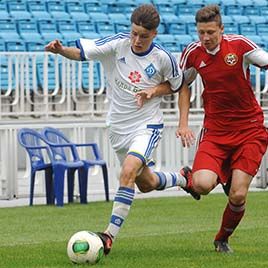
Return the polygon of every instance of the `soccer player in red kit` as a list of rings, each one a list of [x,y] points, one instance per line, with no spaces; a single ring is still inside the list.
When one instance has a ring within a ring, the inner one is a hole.
[[[204,195],[208,194],[218,183],[222,183],[228,198],[228,203],[223,214],[221,226],[214,240],[215,250],[219,252],[231,253],[232,250],[228,243],[228,239],[240,222],[244,214],[247,195],[250,183],[258,170],[263,156],[266,151],[268,142],[268,133],[264,125],[264,119],[263,112],[255,97],[251,86],[249,68],[250,64],[264,68],[268,67],[268,54],[247,38],[240,35],[230,34],[225,35],[219,8],[217,5],[209,5],[198,10],[195,17],[198,34],[200,41],[189,44],[182,53],[180,64],[188,84],[193,82],[198,72],[202,79],[204,90],[202,95],[205,115],[203,129],[194,161],[192,171],[189,167],[184,168],[184,175],[193,179],[193,190]],[[177,130],[177,135],[185,138],[184,146],[190,143],[191,137],[183,134],[188,125],[180,125]]]

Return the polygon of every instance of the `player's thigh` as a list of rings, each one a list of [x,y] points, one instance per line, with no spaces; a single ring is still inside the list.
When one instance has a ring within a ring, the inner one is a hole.
[[[207,193],[213,189],[217,185],[219,177],[224,178],[228,176],[225,173],[225,169],[223,169],[224,161],[226,157],[226,153],[221,147],[216,144],[209,141],[205,141],[200,144],[196,153],[193,165],[193,178],[194,188],[201,193]]]

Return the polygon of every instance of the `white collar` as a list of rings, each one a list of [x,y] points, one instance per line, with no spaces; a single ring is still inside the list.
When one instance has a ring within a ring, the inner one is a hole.
[[[216,54],[220,49],[220,43],[214,50],[210,51],[206,49],[206,51],[207,53],[212,55],[216,55]]]

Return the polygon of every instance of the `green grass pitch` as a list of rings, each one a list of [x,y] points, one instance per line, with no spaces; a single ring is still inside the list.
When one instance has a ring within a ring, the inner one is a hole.
[[[226,204],[226,197],[222,194],[210,194],[198,202],[188,197],[170,197],[135,200],[128,217],[116,241],[110,254],[94,267],[125,268],[212,268],[220,267],[235,268],[268,268],[268,192],[251,192],[248,197],[246,213],[240,225],[230,240],[230,244],[236,253],[229,255],[219,254],[215,252],[212,244],[214,236],[220,224],[221,216]],[[112,203],[100,202],[93,202],[86,205],[74,204],[67,204],[62,208],[51,206],[42,206],[7,208],[0,208],[0,268],[37,268],[60,267],[64,268],[73,267],[87,267],[87,265],[80,266],[72,264],[69,260],[66,253],[66,245],[69,238],[73,233],[82,230],[101,231],[106,227],[111,213]]]

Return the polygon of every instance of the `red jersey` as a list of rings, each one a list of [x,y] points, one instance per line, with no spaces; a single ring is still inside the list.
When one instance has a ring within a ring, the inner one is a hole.
[[[201,42],[195,42],[188,45],[183,52],[181,57],[180,66],[184,71],[190,68],[194,68],[200,75],[203,81],[204,89],[202,95],[205,114],[204,123],[204,127],[209,129],[229,131],[245,129],[258,126],[263,126],[264,119],[262,110],[256,99],[250,83],[249,63],[246,60],[245,55],[257,49],[257,45],[245,37],[238,35],[223,35],[222,40],[219,46],[219,50],[214,54],[208,52],[201,44]]]

